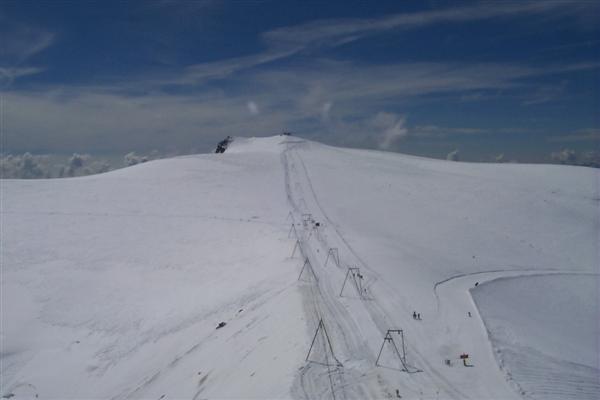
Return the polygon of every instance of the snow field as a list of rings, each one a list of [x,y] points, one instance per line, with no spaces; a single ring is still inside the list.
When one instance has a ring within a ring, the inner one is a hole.
[[[219,397],[225,396],[249,398],[287,397],[300,361],[307,337],[300,295],[296,287],[296,265],[288,259],[286,231],[283,223],[287,210],[281,189],[282,179],[278,155],[271,157],[253,153],[229,158],[210,155],[163,160],[92,177],[43,181],[2,181],[2,395],[28,396],[36,393],[39,398],[170,398]],[[227,323],[225,328],[214,330],[221,320]]]
[[[528,275],[553,274],[551,278],[574,277],[563,289],[566,295],[579,293],[583,311],[592,309],[592,297],[578,277],[597,277],[599,174],[593,169],[538,165],[499,165],[456,163],[388,153],[333,148],[290,136],[259,139],[235,139],[225,154],[192,156],[156,161],[98,176],[46,181],[1,181],[2,197],[2,355],[2,395],[14,394],[16,398],[227,398],[395,398],[397,392],[405,399],[462,399],[571,398],[574,393],[597,396],[598,390],[588,378],[598,367],[591,364],[585,339],[567,351],[577,359],[543,351],[571,337],[568,331],[517,358],[519,346],[533,349],[544,321],[517,330],[519,340],[508,342],[496,326],[521,326],[520,321],[510,321],[494,304],[530,311],[516,289],[493,289],[499,277],[527,286]],[[407,359],[402,364],[390,343],[382,341],[388,329],[403,329]],[[339,296],[349,267],[361,269],[361,296],[350,281]],[[531,373],[550,356],[548,374],[561,385],[549,386],[544,374]],[[583,364],[586,374],[565,373],[560,367],[575,362]],[[594,324],[580,317],[577,329],[593,336]],[[457,356],[469,352],[472,367],[464,368]],[[327,258],[330,248],[338,249],[339,263]],[[307,213],[321,226],[302,224]],[[381,367],[374,364],[383,343]],[[585,374],[587,382],[577,393],[577,384]],[[327,330],[314,334],[322,319]],[[297,279],[305,260],[311,264]],[[412,318],[413,310],[422,314],[419,322]],[[305,361],[314,336],[313,349]]]
[[[478,315],[468,291],[476,282],[500,276],[567,271],[595,273],[598,228],[596,170],[531,166],[458,164],[390,154],[330,148],[314,143],[304,142],[291,145],[286,159],[295,159],[289,169],[304,181],[289,185],[298,192],[294,204],[301,213],[311,212],[318,221],[325,222],[321,238],[326,237],[327,245],[321,243],[321,252],[328,247],[338,247],[346,266],[358,266],[371,281],[372,301],[363,302],[368,315],[363,317],[354,307],[351,316],[361,328],[359,332],[366,343],[380,342],[387,328],[402,328],[407,339],[408,357],[424,373],[373,378],[389,393],[395,386],[405,398],[513,398],[521,395],[507,380],[506,366],[501,370],[498,366],[484,326],[479,318],[467,318],[467,312]],[[474,368],[440,367],[444,359],[453,359],[453,366],[462,351],[470,354]],[[443,296],[431,290],[434,282],[442,283],[453,276],[465,276],[462,286],[449,285]],[[363,333],[367,324],[376,325],[380,335]],[[415,308],[425,317],[416,324],[410,316]],[[339,340],[347,340],[342,332],[337,335]]]

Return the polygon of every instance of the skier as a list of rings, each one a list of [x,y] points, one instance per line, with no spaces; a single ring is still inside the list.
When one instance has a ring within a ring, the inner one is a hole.
[[[420,320],[421,320],[421,316],[419,312],[417,315],[417,319]]]
[[[468,317],[471,317],[472,316],[470,310],[468,313]]]
[[[415,319],[417,319],[417,315],[416,311],[413,311],[413,319],[417,320]]]

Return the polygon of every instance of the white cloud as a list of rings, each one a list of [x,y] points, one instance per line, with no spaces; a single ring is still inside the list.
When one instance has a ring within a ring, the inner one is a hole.
[[[446,159],[450,161],[459,161],[460,159],[460,157],[459,150],[457,149],[453,151],[449,153],[448,152]]]
[[[19,155],[14,156],[9,154],[9,155],[0,157],[0,178],[10,179],[15,178],[33,179],[45,177],[44,172],[44,168],[40,162],[40,157],[33,156],[28,151],[21,156]]]
[[[333,106],[333,103],[329,101],[324,103],[321,109],[321,118],[324,120],[328,120],[329,118],[329,114]]]
[[[42,72],[45,68],[29,66],[23,65],[30,61],[34,56],[51,46],[55,41],[55,34],[43,30],[33,26],[18,23],[10,20],[0,14],[0,58],[0,87],[8,87],[15,79],[26,76]]]
[[[141,6],[146,8],[149,10],[158,9],[160,13],[171,12],[178,16],[183,14],[187,15],[192,14],[195,16],[204,12],[209,9],[219,5],[220,1],[210,0],[196,0],[192,1],[180,0],[154,0],[151,2],[142,3]]]
[[[0,32],[3,36],[0,52],[0,59],[5,66],[7,63],[14,64],[19,64],[25,61],[44,50],[53,44],[55,40],[55,34],[47,32],[28,26],[10,24],[11,30],[5,28]]]
[[[37,74],[42,72],[46,69],[35,67],[24,67],[20,68],[16,67],[0,67],[0,87],[6,87],[16,79],[25,76]]]
[[[570,134],[550,137],[548,140],[551,142],[585,142],[589,141],[592,142],[596,141],[600,141],[600,129],[594,128],[584,129],[575,131]]]
[[[68,90],[50,90],[34,92],[5,92],[3,96],[4,109],[6,117],[3,141],[6,151],[22,152],[33,147],[48,152],[110,152],[147,151],[153,149],[187,151],[207,151],[225,136],[239,134],[260,136],[272,134],[279,131],[291,114],[271,111],[268,118],[253,118],[245,113],[231,113],[232,109],[242,109],[248,107],[241,95],[228,98],[219,98],[214,92],[209,96],[191,96],[163,94],[147,95],[140,97],[105,90],[75,89]]]
[[[263,34],[263,39],[273,48],[308,47],[336,46],[360,39],[366,36],[386,31],[415,29],[446,22],[454,23],[537,14],[548,16],[563,17],[567,15],[582,15],[591,7],[584,3],[577,4],[567,1],[554,1],[552,2],[491,2],[451,8],[398,14],[377,18],[364,18],[321,20],[295,26],[276,29]]]
[[[361,146],[367,141],[369,146],[389,148],[405,136],[421,136],[440,137],[453,134],[477,134],[486,132],[472,128],[442,128],[431,124],[407,128],[403,117],[384,113],[373,118],[381,109],[389,109],[390,104],[400,107],[403,103],[416,97],[422,102],[436,94],[456,94],[458,102],[462,93],[475,89],[502,90],[506,93],[528,87],[522,85],[523,78],[546,73],[531,67],[505,64],[407,63],[378,66],[367,66],[327,61],[321,61],[306,65],[274,70],[262,69],[238,79],[226,95],[217,88],[203,87],[181,95],[163,92],[160,85],[151,79],[135,82],[114,82],[112,86],[92,87],[69,86],[40,88],[35,91],[4,91],[6,123],[4,144],[9,151],[23,152],[33,148],[48,151],[70,152],[111,151],[125,152],[133,150],[166,149],[173,143],[202,150],[212,148],[217,141],[230,134],[268,135],[280,131],[282,125],[298,133],[315,137],[323,135],[333,142]],[[247,113],[232,114],[233,109],[247,109]],[[260,119],[252,117],[267,109]],[[254,96],[249,102],[247,93],[251,90]],[[335,104],[335,118],[330,114]],[[131,93],[145,93],[141,97]],[[372,135],[382,135],[377,140]]]
[[[125,81],[99,87],[83,86],[40,87],[35,91],[4,91],[6,127],[3,144],[8,151],[24,152],[33,148],[47,152],[140,151],[155,149],[170,150],[175,142],[181,151],[193,150],[206,151],[227,135],[267,135],[279,132],[283,126],[299,134],[339,144],[392,149],[402,138],[413,136],[442,137],[450,135],[483,134],[487,131],[475,128],[445,128],[433,125],[406,126],[404,117],[393,113],[417,97],[420,102],[430,101],[438,94],[455,95],[458,102],[463,93],[478,90],[502,91],[505,95],[531,88],[523,83],[524,78],[543,75],[548,70],[513,64],[407,63],[374,66],[321,60],[283,68],[250,71],[235,79],[226,92],[210,86],[186,86],[186,94],[162,91],[162,82],[143,77],[137,82]],[[377,116],[381,110],[388,110],[388,116]],[[231,110],[249,110],[232,114]],[[262,118],[253,118],[259,112]],[[563,69],[573,68],[566,64]]]
[[[373,118],[372,125],[379,133],[379,139],[378,144],[380,149],[388,149],[398,140],[403,138],[407,135],[408,130],[405,126],[406,120],[404,116],[400,116],[393,113],[380,112]]]
[[[456,135],[472,135],[487,134],[493,132],[488,129],[475,128],[459,127],[458,128],[452,127],[442,127],[435,125],[417,125],[419,126],[412,127],[409,132],[409,135],[415,137],[420,137],[441,138]]]
[[[258,115],[260,112],[258,105],[253,101],[249,101],[247,104],[247,108],[251,115]]]
[[[439,10],[432,10],[398,14],[375,18],[330,19],[314,21],[298,25],[279,28],[260,34],[264,49],[256,54],[213,62],[190,65],[183,74],[167,78],[167,83],[178,83],[182,84],[199,83],[212,79],[222,79],[237,72],[293,56],[300,53],[343,45],[371,35],[391,31],[419,29],[442,23],[460,23],[498,18],[506,18],[536,15],[543,16],[546,21],[550,21],[554,18],[563,18],[569,16],[580,18],[588,14],[594,5],[587,2],[574,3],[570,1],[553,1],[549,2],[493,2],[476,4]]]
[[[332,47],[384,32],[422,28],[442,23],[459,23],[497,18],[542,15],[548,20],[583,14],[587,9],[584,3],[553,2],[499,2],[472,4],[462,7],[368,18],[324,20],[271,30],[259,36],[265,48],[255,54],[207,63],[196,64],[158,76],[143,75],[137,80],[128,78],[102,87],[38,87],[36,91],[5,91],[6,127],[3,144],[10,149],[27,150],[28,146],[56,151],[85,151],[126,151],[168,147],[172,143],[202,149],[211,148],[217,141],[230,134],[265,135],[280,131],[282,126],[299,133],[312,136],[325,135],[332,141],[368,142],[371,147],[390,148],[401,139],[410,136],[441,137],[452,134],[484,133],[474,128],[443,128],[432,125],[408,127],[404,116],[379,110],[398,111],[407,100],[417,98],[423,102],[438,94],[463,96],[467,93],[504,93],[527,88],[526,78],[571,71],[598,68],[598,63],[546,66],[542,69],[519,64],[410,62],[384,65],[358,64],[320,59],[314,56],[320,49]],[[4,66],[2,59],[25,63],[57,41],[54,34],[22,25],[8,24],[0,17],[0,83],[41,72],[42,68],[13,64]],[[192,4],[166,1],[155,4],[162,10],[184,10],[189,6],[201,13],[212,3]],[[304,62],[271,68],[268,64],[300,53],[309,55]],[[207,81],[225,79],[237,73],[226,90],[215,89]],[[185,88],[185,95],[176,94],[177,84]],[[247,93],[252,93],[253,99],[248,101]],[[146,93],[142,97],[131,93]],[[252,118],[262,112],[261,118]]]
[[[536,88],[532,93],[528,93],[523,103],[525,105],[535,105],[549,102],[560,99],[564,94],[565,90],[567,87],[567,81],[563,81],[558,84],[552,85],[543,85]]]
[[[73,154],[70,158],[66,159],[62,156],[52,155],[33,155],[27,152],[22,155],[0,155],[0,178],[5,179],[26,179],[49,178],[67,177],[87,175],[107,172],[113,168],[107,160],[95,158],[87,154]]]
[[[562,164],[575,165],[587,166],[591,167],[600,168],[600,152],[595,150],[581,152],[577,152],[572,149],[565,148],[560,151],[551,153],[550,157],[552,161],[557,162]]]
[[[279,51],[275,50],[270,50],[254,55],[223,60],[214,62],[197,64],[186,67],[183,74],[179,74],[176,76],[166,77],[161,80],[166,84],[187,84],[202,83],[207,80],[214,79],[222,79],[236,72],[281,59],[297,53],[300,49],[292,48]]]

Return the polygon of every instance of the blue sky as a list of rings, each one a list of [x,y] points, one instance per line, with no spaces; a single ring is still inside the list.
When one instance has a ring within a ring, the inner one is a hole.
[[[100,154],[159,151],[185,153],[210,151],[223,136],[265,136],[289,130],[301,136],[332,144],[442,157],[457,149],[464,160],[491,160],[500,154],[525,162],[549,161],[552,153],[568,148],[580,153],[597,150],[600,141],[599,102],[600,34],[600,3],[592,1],[401,2],[329,1],[201,1],[85,2],[1,0],[0,5],[0,82],[2,93],[2,153],[83,153]]]

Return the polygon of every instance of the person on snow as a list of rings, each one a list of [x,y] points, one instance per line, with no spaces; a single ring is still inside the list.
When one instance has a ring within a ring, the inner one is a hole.
[[[416,311],[413,311],[413,319],[417,320],[415,319],[417,319],[417,315]]]

